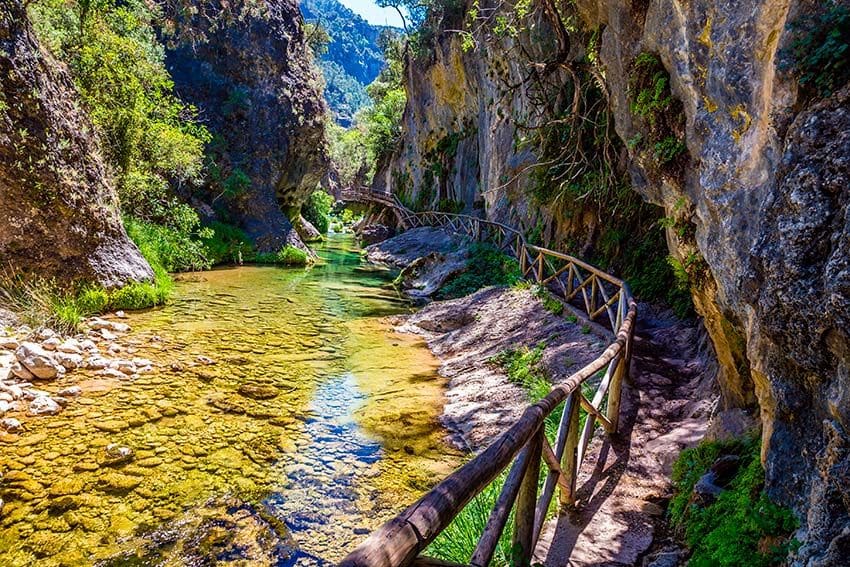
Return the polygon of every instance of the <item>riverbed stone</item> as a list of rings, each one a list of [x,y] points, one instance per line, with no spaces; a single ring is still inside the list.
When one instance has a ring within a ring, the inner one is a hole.
[[[14,433],[22,431],[22,424],[18,419],[14,418],[3,418],[0,422],[0,427],[5,431]]]
[[[109,472],[100,477],[98,483],[99,488],[109,493],[122,494],[135,490],[141,483],[141,479],[137,477],[115,472]]]
[[[16,357],[19,363],[29,371],[36,378],[44,380],[51,380],[57,378],[60,374],[64,374],[65,369],[54,361],[49,352],[40,345],[36,343],[28,342],[23,342],[15,352]]]
[[[38,396],[30,402],[28,410],[29,415],[34,416],[54,415],[60,412],[62,408],[55,400],[48,396]]]
[[[52,351],[56,351],[58,347],[61,343],[61,341],[58,337],[54,336],[42,341],[42,346],[45,350]]]
[[[114,443],[106,446],[101,461],[101,466],[119,466],[131,462],[135,456],[133,449]]]
[[[55,354],[55,360],[67,370],[73,370],[83,365],[83,357],[79,354],[69,353],[60,351]]]
[[[239,394],[245,397],[257,400],[267,400],[275,398],[279,395],[279,391],[275,386],[264,384],[250,383],[246,383],[239,386],[238,391]]]

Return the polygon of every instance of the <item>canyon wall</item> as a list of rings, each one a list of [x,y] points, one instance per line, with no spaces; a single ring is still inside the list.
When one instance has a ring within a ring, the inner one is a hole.
[[[850,550],[850,403],[850,340],[847,323],[850,316],[850,166],[850,86],[812,104],[803,96],[785,61],[792,38],[790,21],[808,14],[816,4],[783,0],[762,0],[751,3],[659,0],[644,2],[578,1],[586,25],[603,28],[601,50],[618,135],[628,141],[647,129],[633,114],[629,98],[630,66],[642,52],[658,55],[670,78],[673,93],[683,104],[689,165],[678,180],[657,174],[638,152],[632,152],[633,186],[647,199],[663,206],[670,216],[691,207],[697,248],[707,267],[705,281],[694,289],[694,299],[714,343],[721,367],[719,379],[725,408],[757,408],[760,415],[768,493],[778,501],[792,506],[804,518],[798,562],[814,565],[838,565]],[[675,234],[668,235],[672,253],[681,257],[687,245]]]
[[[104,165],[93,126],[81,109],[80,99],[66,70],[40,48],[20,0],[1,0],[0,5],[0,270],[58,279],[61,283],[90,282],[113,288],[134,281],[144,281],[153,278],[152,271],[126,233],[120,218],[117,196],[113,182]]]
[[[800,548],[793,559],[800,565],[837,565],[850,554],[850,386],[850,209],[850,87],[845,86],[829,96],[811,97],[800,90],[787,52],[794,34],[791,24],[816,10],[818,3],[787,0],[759,0],[743,3],[732,0],[584,0],[556,6],[575,23],[566,46],[550,16],[553,2],[537,0],[516,33],[493,34],[489,29],[465,24],[473,2],[442,16],[428,54],[411,54],[405,83],[409,99],[400,148],[380,169],[374,187],[395,192],[412,207],[429,208],[447,205],[529,230],[543,220],[547,240],[559,240],[581,256],[592,247],[602,212],[583,201],[569,208],[537,204],[530,196],[540,181],[531,165],[547,157],[524,141],[540,101],[529,84],[529,61],[539,61],[540,76],[550,83],[576,81],[576,63],[590,59],[602,72],[590,75],[604,94],[619,148],[611,160],[627,171],[630,189],[662,209],[669,253],[688,275],[694,303],[711,337],[719,361],[720,423],[726,412],[749,416],[761,429],[768,495],[792,507],[801,519]],[[652,115],[652,96],[667,116]],[[498,4],[473,3],[484,13]],[[512,7],[501,7],[510,19]],[[649,87],[647,100],[638,98]]]
[[[174,79],[176,95],[199,108],[201,119],[214,136],[208,151],[214,162],[206,201],[218,215],[243,229],[257,244],[260,251],[275,251],[287,243],[304,247],[292,226],[304,201],[318,185],[328,167],[324,125],[327,109],[321,93],[321,82],[303,33],[303,21],[295,0],[274,0],[267,2],[191,2],[195,9],[175,14],[165,62]]]

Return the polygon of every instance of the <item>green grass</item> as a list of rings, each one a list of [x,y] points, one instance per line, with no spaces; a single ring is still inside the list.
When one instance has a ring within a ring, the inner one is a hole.
[[[544,308],[548,311],[556,315],[562,315],[565,309],[564,304],[556,298],[543,286],[537,286],[535,293],[536,296],[541,299]]]
[[[692,553],[689,565],[696,567],[729,566],[766,567],[783,564],[788,553],[797,543],[789,537],[797,525],[797,521],[789,510],[772,503],[764,493],[764,472],[760,459],[760,444],[758,438],[751,437],[726,443],[704,442],[696,447],[683,451],[673,467],[673,481],[677,491],[668,508],[671,524],[681,532]],[[704,508],[692,501],[691,494],[695,485],[721,455],[736,455],[741,458],[738,471],[727,487],[712,504]]]
[[[451,278],[437,294],[437,299],[450,299],[466,296],[482,288],[490,286],[512,286],[523,279],[518,262],[491,245],[476,243],[470,247],[469,258],[466,269],[461,273]]]
[[[292,245],[286,245],[277,252],[269,253],[257,253],[252,259],[253,262],[264,264],[272,264],[292,266],[305,266],[310,262],[310,258],[306,252]]]

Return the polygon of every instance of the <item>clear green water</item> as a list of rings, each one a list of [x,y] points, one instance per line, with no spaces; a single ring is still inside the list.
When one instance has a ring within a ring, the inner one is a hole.
[[[208,500],[226,495],[263,507],[288,526],[299,550],[294,562],[315,564],[339,559],[371,530],[381,524],[458,464],[459,456],[446,448],[438,421],[443,402],[443,383],[437,375],[438,364],[420,338],[395,333],[384,317],[408,311],[409,305],[382,287],[389,275],[364,269],[351,240],[336,236],[319,250],[322,262],[309,270],[251,266],[182,276],[173,302],[165,308],[130,315],[131,334],[121,344],[133,344],[121,357],[146,357],[162,365],[132,381],[106,380],[80,371],[44,389],[57,390],[72,384],[81,384],[84,393],[55,418],[25,418],[26,433],[0,436],[0,497],[6,502],[0,517],[0,564],[5,565],[90,565],[124,552],[132,555],[148,533],[179,521]],[[118,443],[135,451],[134,461],[118,467],[104,464],[105,445]],[[274,398],[257,400],[239,393],[248,385]],[[199,364],[198,356],[209,356],[216,364]],[[178,555],[162,564],[180,565]]]

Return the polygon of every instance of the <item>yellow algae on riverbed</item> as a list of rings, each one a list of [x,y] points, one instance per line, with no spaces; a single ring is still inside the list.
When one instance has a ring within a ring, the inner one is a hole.
[[[457,455],[447,450],[438,420],[443,406],[443,384],[437,373],[438,363],[419,338],[394,333],[383,317],[410,309],[392,292],[380,288],[387,279],[357,269],[361,261],[348,240],[335,240],[321,253],[326,262],[310,270],[249,267],[207,272],[179,281],[174,302],[162,309],[130,315],[133,332],[121,343],[126,350],[120,356],[148,358],[156,363],[153,371],[132,380],[108,380],[83,370],[44,387],[54,392],[76,382],[84,391],[59,415],[47,418],[23,418],[26,432],[0,438],[0,496],[5,504],[0,515],[0,555],[3,565],[86,565],[121,554],[148,553],[155,544],[146,534],[183,518],[209,501],[226,495],[261,506],[288,526],[300,551],[334,562],[369,531],[397,512],[458,463]],[[209,357],[215,364],[202,363],[198,357]]]

